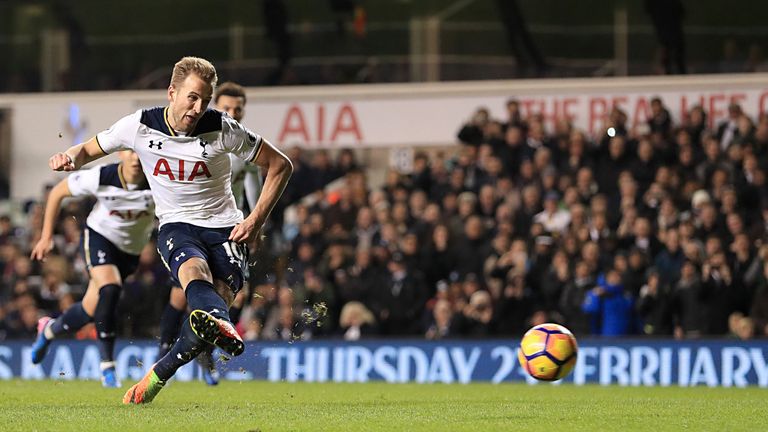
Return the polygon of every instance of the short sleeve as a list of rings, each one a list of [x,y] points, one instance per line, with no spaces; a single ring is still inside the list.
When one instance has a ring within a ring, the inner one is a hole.
[[[249,162],[253,162],[257,157],[263,143],[262,137],[248,129],[238,122],[232,119],[227,116],[223,116],[223,122],[222,129],[224,134],[223,141],[227,150],[237,157]]]
[[[103,152],[107,154],[122,150],[132,150],[134,146],[134,142],[140,121],[140,112],[136,112],[119,120],[108,129],[97,134],[96,137],[98,143]]]
[[[92,168],[75,172],[69,175],[67,180],[70,193],[74,196],[92,196],[97,193],[100,181],[101,173],[101,166],[97,166]]]

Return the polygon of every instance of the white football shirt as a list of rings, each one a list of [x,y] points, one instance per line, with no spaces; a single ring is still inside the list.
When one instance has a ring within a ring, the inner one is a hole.
[[[94,196],[97,200],[86,221],[89,228],[105,237],[123,252],[138,256],[146,244],[154,227],[154,204],[151,192],[147,184],[135,185],[127,184],[120,170],[120,163],[110,165],[98,166],[73,173],[68,177],[67,181],[70,192],[73,196]]]
[[[243,214],[238,208],[231,187],[231,170],[230,153],[246,161],[255,161],[262,144],[262,138],[227,115],[209,108],[201,117],[194,131],[186,136],[181,136],[170,127],[167,118],[167,108],[157,107],[140,111],[120,119],[111,128],[95,136],[105,154],[129,148],[137,153],[151,188],[160,225],[175,222],[183,222],[203,227],[218,228],[233,226],[243,220]]]

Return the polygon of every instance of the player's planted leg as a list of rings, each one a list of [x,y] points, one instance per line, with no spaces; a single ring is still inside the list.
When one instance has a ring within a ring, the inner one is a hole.
[[[160,345],[158,353],[158,358],[162,358],[172,347],[179,333],[184,315],[185,311],[177,309],[169,303],[166,306],[161,317],[160,324]]]
[[[59,317],[55,319],[48,317],[41,318],[38,322],[38,334],[31,351],[31,359],[34,364],[38,364],[42,362],[45,357],[49,345],[53,339],[64,334],[77,331],[91,321],[92,317],[87,314],[80,301],[72,306]]]
[[[211,345],[196,358],[197,363],[200,365],[203,379],[208,385],[213,386],[218,385],[220,376],[215,363],[212,352],[215,347]]]
[[[121,286],[114,284],[109,284],[102,287],[99,292],[99,298],[94,315],[94,319],[98,337],[101,357],[100,367],[102,374],[102,385],[105,387],[117,388],[121,386],[120,382],[117,378],[115,371],[114,352],[117,309],[121,291]]]

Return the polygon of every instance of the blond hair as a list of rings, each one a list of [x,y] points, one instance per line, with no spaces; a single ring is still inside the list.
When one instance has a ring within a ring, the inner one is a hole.
[[[343,306],[340,315],[340,323],[341,327],[348,327],[354,324],[352,319],[358,318],[361,323],[366,323],[372,326],[375,322],[375,318],[371,312],[363,303],[356,301],[350,301]]]
[[[218,80],[216,70],[212,63],[205,59],[197,57],[187,56],[178,61],[174,66],[170,84],[173,86],[179,86],[190,74],[194,73],[204,81],[208,82],[211,86],[215,88]]]

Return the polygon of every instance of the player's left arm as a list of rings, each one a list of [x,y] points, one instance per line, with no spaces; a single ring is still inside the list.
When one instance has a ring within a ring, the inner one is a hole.
[[[67,197],[72,196],[68,184],[69,179],[65,178],[52,188],[48,195],[45,207],[42,230],[38,241],[31,252],[30,259],[44,261],[46,257],[54,247],[53,237],[54,233],[54,227],[61,208],[61,202]]]
[[[260,231],[283,192],[293,172],[293,166],[290,159],[265,139],[261,138],[260,146],[251,162],[266,170],[266,176],[262,191],[253,209],[243,222],[235,226],[228,239],[237,242],[250,242]]]

